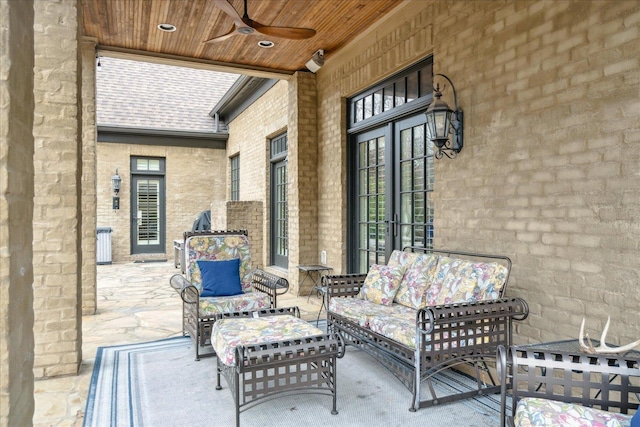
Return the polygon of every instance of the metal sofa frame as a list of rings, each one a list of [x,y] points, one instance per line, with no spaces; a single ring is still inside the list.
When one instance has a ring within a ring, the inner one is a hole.
[[[514,425],[514,418],[518,401],[524,397],[533,397],[553,400],[627,414],[633,409],[638,410],[640,395],[640,352],[629,352],[623,355],[603,354],[589,354],[579,351],[561,351],[551,349],[553,342],[541,345],[511,346],[513,347],[498,346],[498,375],[502,384],[501,395],[501,427]],[[507,394],[511,389],[511,412],[507,408]]]
[[[183,301],[182,320],[183,335],[188,335],[194,340],[195,354],[195,360],[199,361],[201,357],[208,357],[215,356],[215,352],[200,354],[200,349],[210,343],[211,333],[211,328],[216,319],[215,315],[205,316],[200,316],[200,292],[183,274],[175,274],[170,279],[170,284],[178,293]],[[264,271],[259,268],[252,272],[251,283],[253,291],[263,292],[269,296],[271,308],[277,307],[277,297],[287,292],[290,285],[286,279]],[[189,237],[196,236],[215,236],[238,235],[247,236],[247,230],[223,230],[219,231],[184,232],[184,251],[187,251],[186,242]],[[188,256],[183,257],[188,263]],[[190,267],[186,266],[185,271]]]
[[[524,320],[528,315],[528,307],[525,301],[519,298],[503,298],[507,283],[508,276],[497,300],[426,307],[416,311],[416,350],[372,331],[327,309],[328,330],[338,332],[348,344],[361,348],[393,373],[412,393],[412,400],[409,410],[414,412],[418,409],[480,395],[500,392],[500,388],[487,363],[495,364],[496,350],[499,345],[510,345],[512,341],[512,320]],[[472,366],[478,389],[445,396],[437,396],[431,380],[439,371],[462,365]],[[332,297],[355,297],[364,283],[367,274],[348,274],[324,277],[324,281],[327,291],[327,308]],[[406,248],[415,251],[428,252],[449,256],[459,256],[468,259],[502,262],[510,271],[511,263],[508,257],[446,250],[419,248]],[[421,385],[425,382],[432,398],[421,400]],[[483,376],[488,377],[489,384],[485,383]]]

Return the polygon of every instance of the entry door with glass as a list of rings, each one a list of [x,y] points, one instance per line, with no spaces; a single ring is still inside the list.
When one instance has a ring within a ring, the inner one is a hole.
[[[136,157],[132,159],[131,196],[131,254],[156,253],[165,253],[165,160],[161,158],[146,158]]]
[[[352,139],[353,162],[352,166],[355,194],[350,198],[354,221],[350,240],[354,257],[349,270],[365,273],[371,264],[384,264],[394,249],[402,249],[408,246],[431,247],[433,239],[433,205],[431,201],[431,194],[433,187],[433,149],[425,140],[425,115],[418,115],[390,123],[386,126],[356,135]]]

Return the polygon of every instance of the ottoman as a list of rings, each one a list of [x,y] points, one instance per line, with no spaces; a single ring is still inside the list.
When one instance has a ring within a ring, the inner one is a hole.
[[[231,313],[220,316],[213,325],[211,333],[211,341],[217,355],[217,390],[221,389],[221,374],[225,377],[234,398],[236,413],[236,427],[240,425],[240,413],[276,396],[298,395],[311,393],[328,395],[333,398],[331,414],[337,414],[336,405],[336,359],[344,356],[344,343],[338,334],[327,334],[311,324],[299,318],[299,311],[297,307],[267,309],[254,312]]]

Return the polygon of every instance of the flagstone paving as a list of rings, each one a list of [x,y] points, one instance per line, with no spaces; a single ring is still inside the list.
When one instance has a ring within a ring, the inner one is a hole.
[[[156,262],[154,263],[123,263],[108,265],[98,265],[97,270],[97,314],[82,316],[82,362],[77,375],[38,380],[34,384],[35,408],[33,423],[34,427],[51,427],[82,426],[87,395],[95,358],[98,347],[150,341],[182,335],[181,323],[182,307],[180,297],[169,285],[170,276],[179,272],[174,266],[173,262]],[[278,297],[278,306],[298,306],[304,320],[316,320],[321,303],[320,298],[314,295],[297,297],[291,294]]]

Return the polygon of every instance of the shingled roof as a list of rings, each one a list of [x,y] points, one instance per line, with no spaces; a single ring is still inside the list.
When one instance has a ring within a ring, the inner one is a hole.
[[[232,74],[206,70],[105,57],[101,57],[96,79],[97,93],[96,107],[97,125],[145,129],[156,129],[192,132],[214,132],[214,119],[208,115],[212,108],[223,97],[239,76]]]

